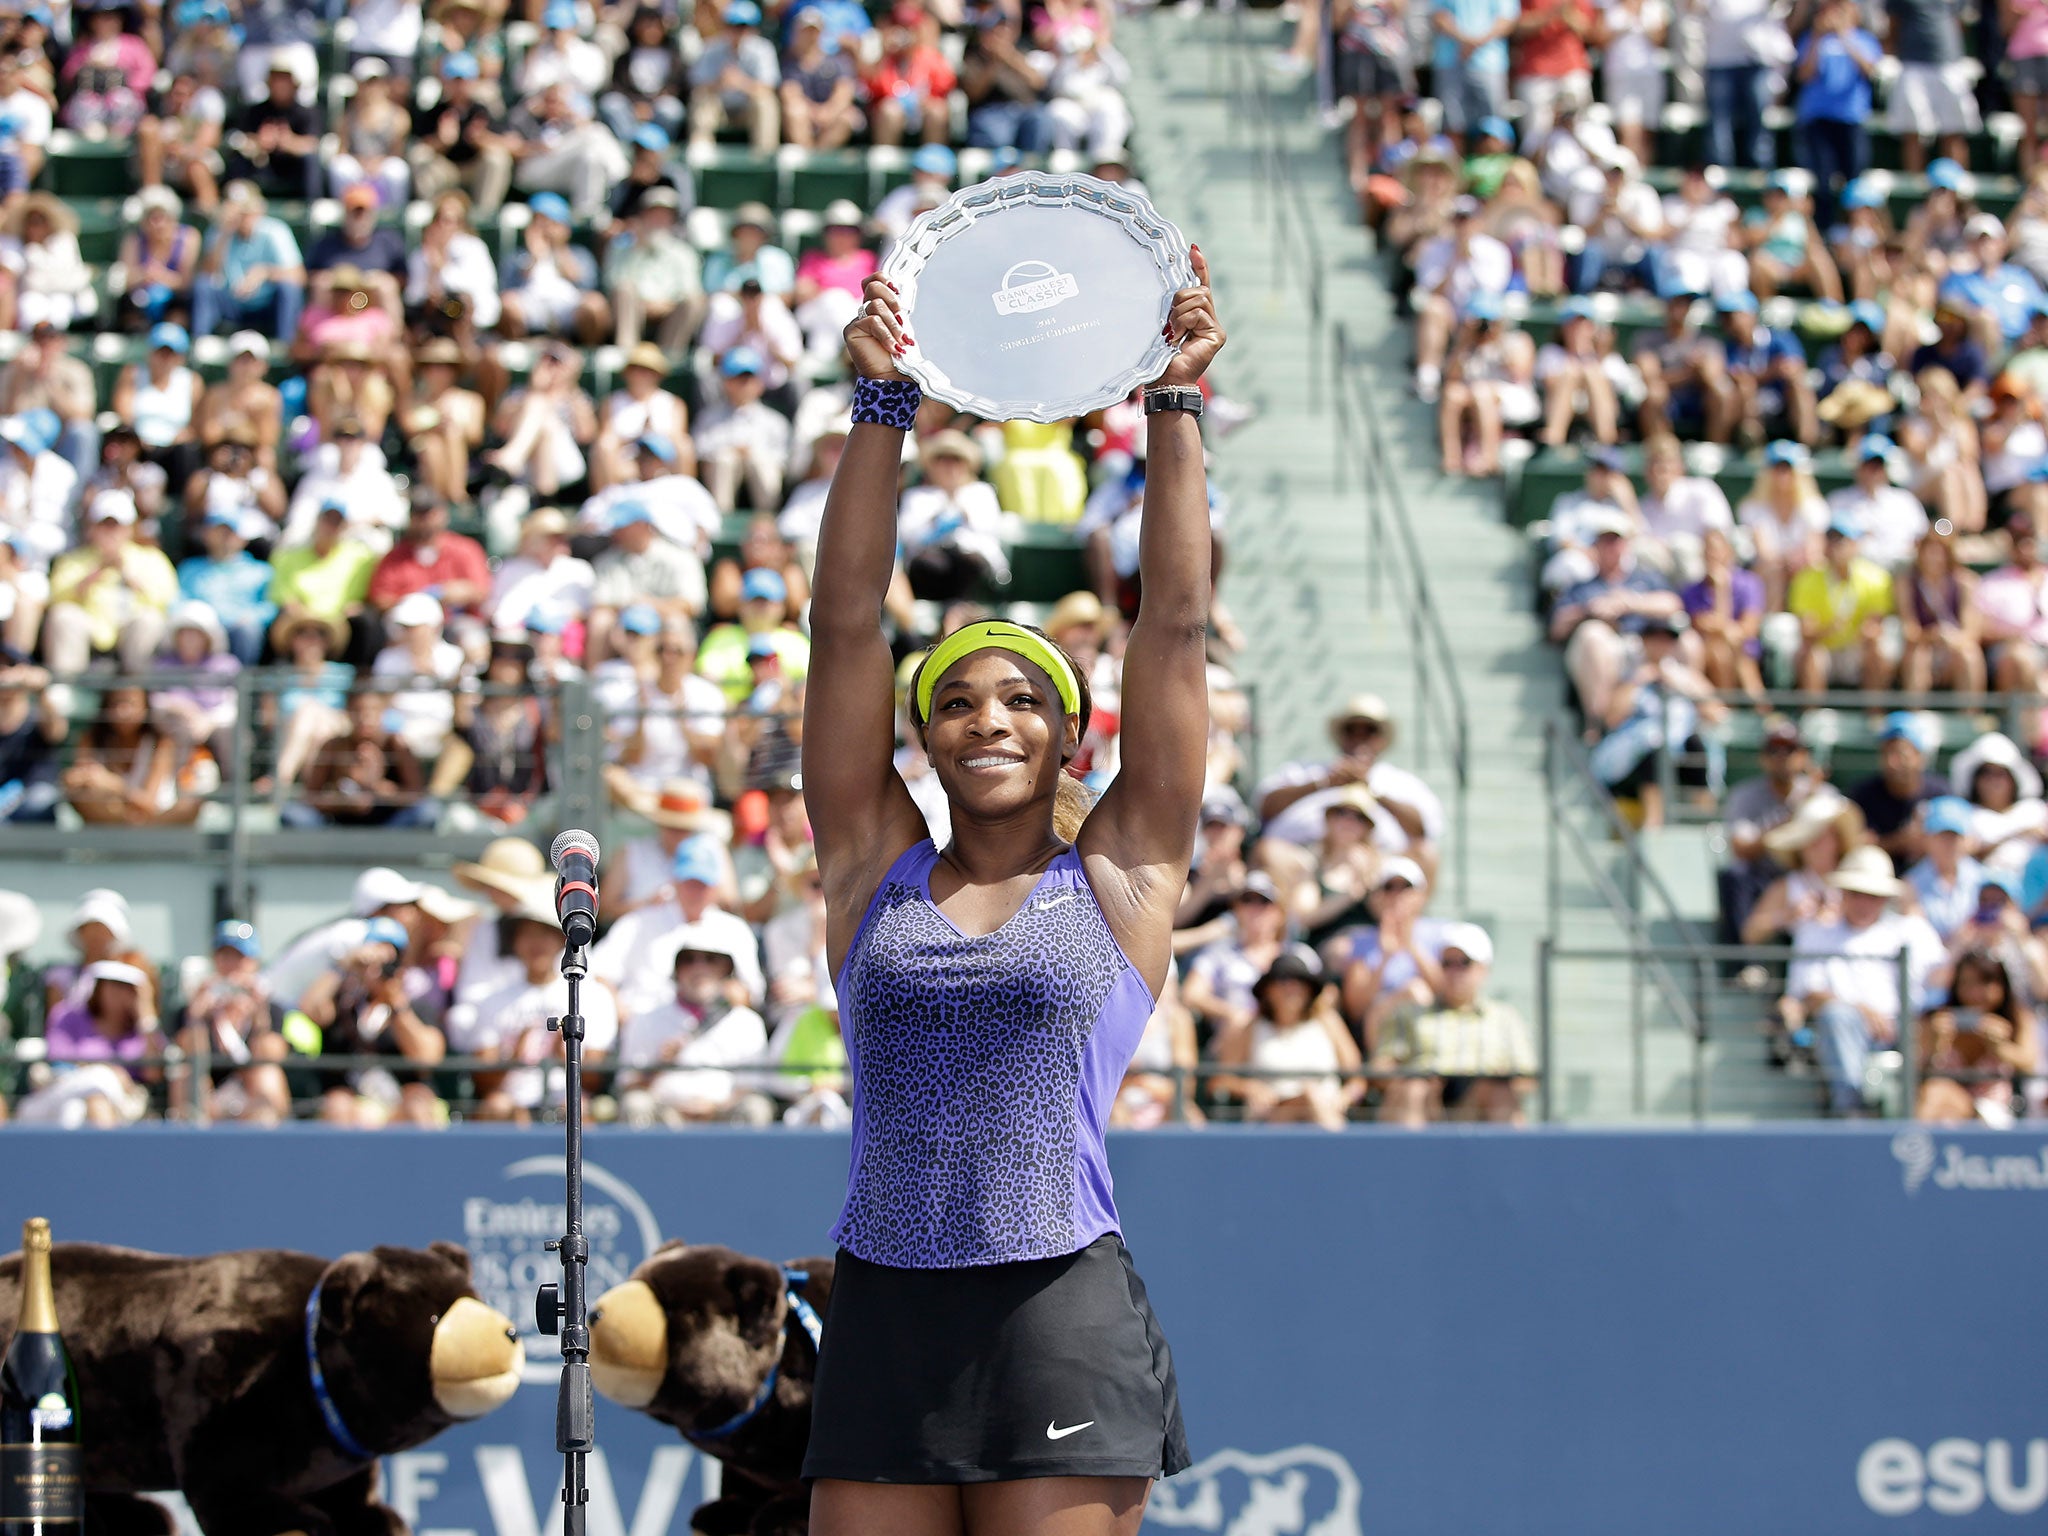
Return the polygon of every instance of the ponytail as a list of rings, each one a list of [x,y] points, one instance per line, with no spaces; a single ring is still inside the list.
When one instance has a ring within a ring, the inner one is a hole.
[[[1076,842],[1083,823],[1096,802],[1097,796],[1077,779],[1062,770],[1056,788],[1053,815],[1053,832],[1060,841],[1070,844]]]

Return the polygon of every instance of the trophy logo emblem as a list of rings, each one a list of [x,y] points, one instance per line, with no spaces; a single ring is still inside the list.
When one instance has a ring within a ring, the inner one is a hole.
[[[1049,308],[1078,295],[1078,284],[1072,274],[1059,272],[1052,264],[1035,258],[1014,263],[1003,275],[1001,287],[991,295],[996,309],[1002,315],[1019,315]]]

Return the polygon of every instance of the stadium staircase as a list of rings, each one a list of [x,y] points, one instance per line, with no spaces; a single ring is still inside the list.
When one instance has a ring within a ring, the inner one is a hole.
[[[1496,989],[1536,1019],[1539,947],[1548,905],[1545,728],[1565,698],[1562,668],[1533,611],[1529,546],[1504,519],[1499,483],[1447,479],[1438,474],[1434,414],[1406,394],[1409,341],[1307,85],[1289,87],[1266,69],[1292,29],[1273,12],[1223,13],[1161,7],[1120,25],[1118,40],[1134,67],[1129,94],[1142,137],[1142,170],[1153,201],[1208,255],[1231,342],[1217,371],[1218,388],[1259,408],[1259,415],[1215,448],[1215,475],[1231,507],[1224,599],[1250,639],[1242,668],[1256,689],[1261,767],[1326,752],[1325,715],[1346,694],[1371,689],[1392,703],[1402,732],[1391,758],[1422,773],[1450,807],[1458,796],[1449,729],[1418,727],[1445,717],[1450,691],[1427,632],[1403,606],[1396,530],[1381,527],[1376,582],[1368,561],[1368,499],[1358,454],[1340,455],[1332,339],[1341,325],[1356,414],[1375,422],[1391,489],[1378,503],[1388,524],[1398,497],[1454,663],[1467,728],[1468,846],[1448,851],[1435,910],[1484,922],[1497,941]],[[1651,980],[1642,982],[1643,1058],[1638,1088],[1627,964],[1558,962],[1553,987],[1555,1116],[1592,1123],[1692,1113],[1692,1035]],[[1588,869],[1621,894],[1631,890],[1623,846],[1596,804],[1562,775],[1556,940],[1566,948],[1615,950],[1629,938]],[[1711,1119],[1807,1113],[1807,1098],[1767,1072],[1750,1004],[1723,1000],[1707,987],[1706,1105]],[[1660,943],[1676,936],[1674,917],[1711,915],[1712,881],[1693,831],[1671,856],[1676,913],[1661,911],[1651,878],[1636,877],[1647,933]],[[1418,658],[1432,669],[1425,688],[1417,685]]]

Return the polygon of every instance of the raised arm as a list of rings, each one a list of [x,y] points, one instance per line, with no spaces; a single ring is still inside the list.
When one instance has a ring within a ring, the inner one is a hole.
[[[1123,670],[1120,769],[1078,837],[1094,888],[1120,941],[1157,990],[1168,962],[1172,917],[1190,862],[1205,774],[1208,728],[1205,648],[1211,586],[1211,541],[1207,489],[1198,419],[1187,411],[1170,410],[1148,417],[1146,481],[1140,535],[1141,608],[1127,645]],[[1180,348],[1156,387],[1193,387],[1225,341],[1209,289],[1207,263],[1197,247],[1191,254],[1197,285],[1176,294],[1166,330]]]
[[[811,611],[812,653],[805,699],[804,784],[828,906],[829,950],[835,971],[875,885],[896,857],[927,833],[924,820],[894,767],[894,666],[880,623],[893,568],[899,470],[905,426],[860,419],[858,413],[828,493],[820,531]],[[895,366],[903,332],[897,300],[887,280],[872,275],[865,283],[866,303],[844,333],[856,372],[864,381],[905,382]]]

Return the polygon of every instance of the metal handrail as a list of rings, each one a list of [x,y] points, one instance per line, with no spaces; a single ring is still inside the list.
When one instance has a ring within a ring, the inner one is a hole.
[[[1362,376],[1351,367],[1352,347],[1341,321],[1332,326],[1332,358],[1339,490],[1345,486],[1351,460],[1359,465],[1364,496],[1368,603],[1377,611],[1383,585],[1390,585],[1403,611],[1413,668],[1411,716],[1416,722],[1416,749],[1422,766],[1430,761],[1432,725],[1443,741],[1454,784],[1456,837],[1455,866],[1457,896],[1462,905],[1469,895],[1470,724],[1468,707],[1454,651],[1428,579],[1428,569],[1399,480],[1388,465],[1385,441],[1370,401],[1363,398]]]

